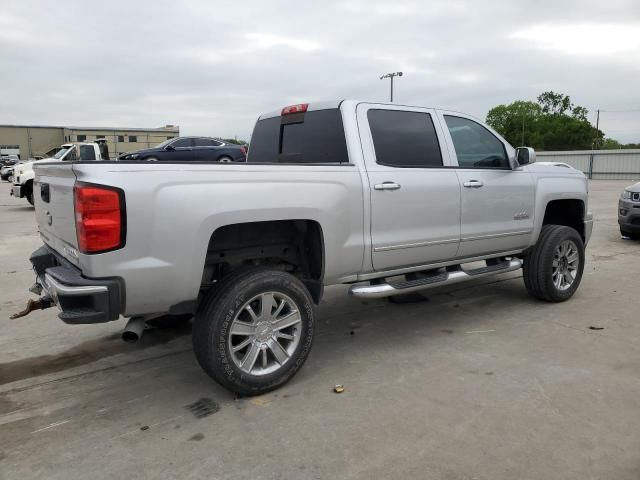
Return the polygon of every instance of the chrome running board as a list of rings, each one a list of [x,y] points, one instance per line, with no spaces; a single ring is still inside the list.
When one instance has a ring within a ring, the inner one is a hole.
[[[415,291],[462,282],[474,279],[517,270],[522,267],[522,260],[515,258],[495,264],[472,270],[464,270],[460,269],[447,272],[440,272],[432,274],[413,280],[395,283],[361,284],[353,285],[348,292],[352,295],[363,298],[381,298],[394,295],[410,293]]]

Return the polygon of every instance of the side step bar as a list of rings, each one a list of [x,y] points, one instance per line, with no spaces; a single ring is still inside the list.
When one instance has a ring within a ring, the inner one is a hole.
[[[416,279],[397,283],[361,284],[353,285],[348,292],[352,295],[363,298],[381,298],[394,295],[410,293],[415,291],[462,282],[474,279],[517,270],[522,267],[522,260],[514,258],[513,259],[477,269],[465,271],[461,269],[433,274]]]

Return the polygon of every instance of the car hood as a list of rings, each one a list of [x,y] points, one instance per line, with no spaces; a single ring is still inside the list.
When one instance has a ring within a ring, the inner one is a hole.
[[[625,188],[627,190],[636,193],[640,193],[640,182],[637,183],[632,185]]]
[[[535,163],[527,165],[528,171],[535,173],[555,173],[564,175],[568,174],[585,175],[581,171],[576,169],[568,164],[561,162],[535,162]]]
[[[45,158],[43,159],[24,162],[20,162],[14,165],[13,167],[17,169],[27,170],[29,169],[33,169],[33,165],[36,163],[45,162],[56,162],[61,161],[61,160],[53,158]]]

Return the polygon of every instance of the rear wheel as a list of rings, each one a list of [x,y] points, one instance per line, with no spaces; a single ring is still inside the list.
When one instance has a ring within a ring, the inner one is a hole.
[[[232,158],[227,156],[223,156],[218,159],[219,162],[224,163],[229,163],[233,162],[233,160]]]
[[[312,299],[304,285],[295,277],[285,272],[261,268],[254,268],[230,274],[221,285],[210,291],[195,318],[193,330],[193,342],[196,358],[204,370],[216,381],[233,392],[243,395],[256,395],[270,391],[280,386],[293,377],[306,360],[312,345],[315,323]]]
[[[544,225],[538,241],[525,258],[523,275],[526,287],[531,295],[539,299],[551,302],[560,302],[569,299],[576,291],[581,281],[585,262],[584,243],[577,231],[569,227],[558,225]]]

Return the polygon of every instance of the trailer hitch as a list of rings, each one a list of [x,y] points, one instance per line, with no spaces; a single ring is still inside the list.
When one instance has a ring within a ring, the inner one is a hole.
[[[21,311],[10,316],[12,320],[26,316],[34,310],[44,309],[52,307],[55,303],[51,297],[47,296],[39,298],[38,300],[29,299],[29,300],[24,310]]]

